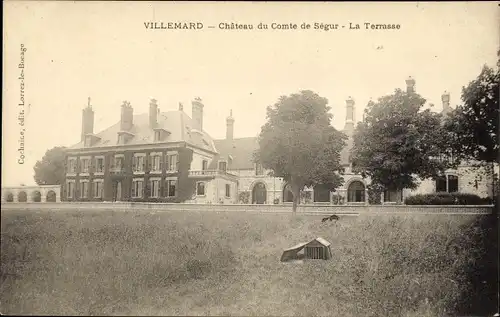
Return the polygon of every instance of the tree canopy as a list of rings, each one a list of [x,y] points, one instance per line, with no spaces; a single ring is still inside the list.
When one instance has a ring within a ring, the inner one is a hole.
[[[448,143],[441,124],[441,115],[433,112],[429,109],[422,110],[426,100],[417,93],[407,93],[397,88],[393,94],[379,98],[377,102],[370,101],[365,110],[364,120],[357,125],[353,137],[353,147],[351,151],[351,160],[353,164],[353,171],[371,179],[372,184],[376,184],[387,190],[401,190],[405,188],[415,188],[418,184],[417,176],[421,178],[435,177],[445,170],[449,165],[449,161],[437,159],[447,150]]]
[[[317,184],[325,184],[332,190],[342,185],[343,179],[340,175],[343,171],[340,161],[340,152],[345,144],[345,135],[338,131],[330,124],[332,116],[329,112],[328,100],[311,91],[306,90],[299,93],[283,96],[272,106],[267,107],[267,122],[262,126],[259,138],[259,149],[256,154],[255,159],[261,163],[264,168],[271,170],[274,176],[283,178],[291,187],[293,195],[293,211],[295,211],[300,197],[300,191],[306,186],[313,186]]]
[[[485,65],[478,77],[469,83],[467,87],[463,87],[461,97],[463,104],[457,106],[447,119],[445,125],[451,139],[454,153],[460,160],[473,160],[485,163],[491,163],[495,162],[500,163],[499,152],[499,144],[498,133],[500,116],[499,115],[499,88],[500,74],[499,69],[495,70]]]
[[[65,147],[54,147],[54,148],[47,150],[45,154],[41,160],[37,161],[34,167],[34,171],[35,173],[34,177],[35,181],[38,185],[60,185],[64,182],[65,176]]]

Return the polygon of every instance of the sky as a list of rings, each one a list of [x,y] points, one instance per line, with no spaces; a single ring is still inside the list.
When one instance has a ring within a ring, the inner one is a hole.
[[[273,2],[269,3],[153,2],[98,2],[4,1],[2,133],[2,186],[33,185],[33,165],[53,146],[71,146],[80,140],[82,111],[89,97],[95,113],[94,133],[98,132],[119,121],[121,105],[125,99],[133,106],[135,114],[147,113],[150,97],[157,99],[161,111],[176,110],[181,101],[187,114],[191,116],[191,100],[199,96],[204,102],[204,129],[214,138],[225,138],[225,119],[232,108],[235,121],[235,138],[256,136],[266,120],[266,107],[275,103],[281,95],[288,95],[308,88],[328,99],[333,116],[332,125],[342,130],[345,120],[345,101],[350,95],[356,101],[356,120],[361,120],[364,107],[368,101],[391,93],[397,88],[405,89],[405,80],[409,75],[416,80],[416,90],[440,111],[442,91],[450,91],[452,107],[460,103],[461,89],[479,74],[484,63],[495,67],[499,45],[499,9],[496,2],[396,3],[331,3]],[[146,29],[144,23],[151,22],[201,22],[205,26],[200,30]],[[27,49],[24,55],[24,107],[20,107],[20,72],[21,46]],[[376,24],[400,24],[400,30],[364,30],[364,22]],[[254,30],[221,30],[218,23],[254,24]],[[315,23],[339,24],[339,29],[327,31],[313,29]],[[298,25],[296,30],[271,30],[271,23]],[[24,127],[24,163],[20,165],[19,138]],[[24,126],[20,127],[18,118],[21,108],[25,111]],[[361,30],[349,30],[349,23],[360,24]],[[269,24],[267,30],[255,29],[259,23]],[[304,22],[311,25],[311,29],[305,31],[299,27]]]

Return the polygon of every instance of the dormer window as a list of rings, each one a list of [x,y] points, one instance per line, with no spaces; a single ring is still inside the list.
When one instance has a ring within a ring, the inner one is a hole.
[[[219,163],[219,169],[220,171],[224,171],[224,173],[227,169],[227,162],[223,161],[222,161],[220,162]]]
[[[262,164],[258,163],[256,163],[255,168],[255,173],[258,177],[258,175],[263,175],[263,169]]]
[[[161,141],[161,132],[160,130],[156,130],[154,133],[154,141],[156,142]]]
[[[85,135],[85,140],[84,145],[85,147],[89,147],[92,146],[92,137],[91,135],[87,135],[86,137]]]
[[[118,143],[119,145],[123,145],[129,142],[134,136],[134,134],[127,131],[121,131],[119,132],[118,133]]]

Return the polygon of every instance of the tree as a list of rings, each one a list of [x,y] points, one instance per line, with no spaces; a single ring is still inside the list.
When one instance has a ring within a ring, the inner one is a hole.
[[[445,122],[445,126],[449,132],[452,142],[454,153],[462,160],[473,160],[481,162],[491,163],[495,162],[500,163],[498,137],[499,119],[499,89],[500,73],[498,69],[496,71],[485,65],[477,78],[469,83],[467,87],[463,87],[461,97],[463,104],[458,106],[450,115]]]
[[[430,109],[422,110],[426,100],[416,93],[407,93],[397,88],[393,94],[379,98],[377,102],[372,101],[366,106],[364,120],[358,124],[353,135],[353,147],[351,151],[351,160],[353,164],[353,171],[365,177],[369,176],[373,185],[384,190],[394,190],[399,191],[405,188],[415,188],[418,184],[417,176],[423,179],[437,176],[451,165],[447,160],[438,159],[447,151],[448,144],[441,123],[441,115],[430,111]]]
[[[329,112],[328,100],[311,91],[303,91],[299,93],[283,96],[272,106],[267,106],[267,122],[262,126],[259,138],[259,149],[256,153],[255,159],[262,164],[264,168],[272,170],[274,176],[283,178],[291,187],[293,198],[293,212],[295,212],[300,198],[300,191],[306,186],[313,186],[317,184],[322,184],[333,190],[342,185],[343,180],[340,175],[343,171],[340,162],[340,152],[345,143],[345,135],[335,129],[330,123],[332,116]]]
[[[34,177],[35,181],[38,185],[59,185],[63,184],[65,177],[65,147],[54,147],[54,148],[47,150],[45,154],[41,160],[37,161],[34,167],[34,171],[35,173]]]
[[[499,147],[499,124],[500,116],[499,103],[500,59],[499,57],[496,70],[485,65],[477,78],[469,83],[468,86],[462,88],[462,93],[461,97],[463,104],[457,106],[444,123],[452,143],[453,155],[460,161],[467,161],[469,166],[476,166],[475,172],[484,173],[491,178],[491,182],[493,198],[496,198],[498,190],[498,185],[495,179],[499,177],[495,172],[495,164],[500,164]],[[479,169],[484,166],[486,169]],[[498,54],[500,58],[500,50]]]

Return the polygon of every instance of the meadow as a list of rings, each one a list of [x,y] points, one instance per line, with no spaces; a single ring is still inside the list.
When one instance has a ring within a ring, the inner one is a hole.
[[[497,304],[497,219],[491,215],[379,215],[341,216],[338,222],[321,222],[321,216],[282,214],[269,214],[198,212],[96,212],[91,210],[69,211],[10,211],[4,208],[1,217],[1,293],[0,311],[4,314],[139,315],[340,316],[423,316],[493,315]],[[332,260],[310,260],[303,263],[281,263],[280,258],[283,249],[319,236],[331,242]]]

